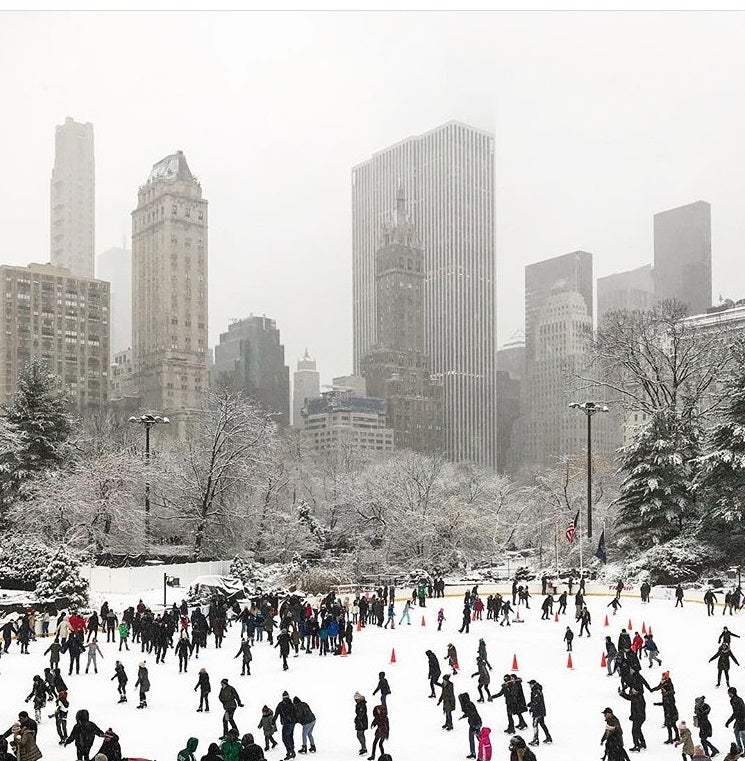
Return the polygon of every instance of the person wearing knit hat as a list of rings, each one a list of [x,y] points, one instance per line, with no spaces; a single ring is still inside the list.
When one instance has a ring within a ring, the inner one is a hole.
[[[119,737],[110,726],[103,734],[103,741],[98,753],[103,754],[108,761],[112,761],[122,758],[122,753],[119,741]]]
[[[362,694],[356,691],[354,695],[355,707],[355,712],[354,725],[356,733],[360,745],[359,756],[367,755],[365,732],[368,728],[368,717],[366,700]]]
[[[279,718],[281,724],[282,740],[286,750],[286,754],[285,761],[289,759],[295,758],[294,741],[294,730],[296,722],[295,708],[291,700],[287,691],[282,692],[282,699],[278,704],[274,713],[274,718],[275,722]]]
[[[681,721],[678,726],[680,738],[675,744],[675,748],[682,745],[681,749],[684,760],[685,760],[687,756],[692,756],[694,748],[691,732],[685,721]]]
[[[147,699],[147,693],[150,689],[150,683],[148,671],[145,660],[139,664],[137,680],[135,683],[135,688],[139,687],[139,704],[136,708],[143,709],[147,707],[146,697]]]

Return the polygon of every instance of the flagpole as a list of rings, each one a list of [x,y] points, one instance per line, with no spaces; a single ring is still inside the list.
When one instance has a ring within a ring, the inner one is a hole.
[[[584,572],[583,561],[582,536],[582,517],[580,512],[578,523],[578,529],[577,533],[579,544],[580,566],[580,580],[582,577]]]
[[[556,576],[556,582],[558,586],[559,574],[559,520],[557,514],[555,524],[555,554]]]

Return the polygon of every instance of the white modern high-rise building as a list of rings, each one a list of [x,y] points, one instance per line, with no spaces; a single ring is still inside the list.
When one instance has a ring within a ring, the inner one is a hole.
[[[94,278],[95,212],[95,170],[93,125],[89,123],[78,123],[68,116],[64,124],[55,126],[55,159],[50,185],[51,261],[55,266],[68,268],[74,276]]]
[[[304,423],[302,415],[302,410],[306,399],[320,398],[320,375],[316,368],[316,360],[311,357],[306,349],[303,358],[297,360],[297,368],[293,375],[293,394],[292,417],[292,425],[296,427],[303,427]]]
[[[496,376],[494,138],[491,133],[451,121],[421,135],[411,137],[381,151],[352,169],[354,370],[359,374],[362,357],[376,342],[375,257],[382,229],[395,212],[397,187],[401,187],[407,199],[410,218],[421,239],[425,267],[424,310],[425,352],[430,356],[433,378],[443,383],[444,445],[449,458],[496,464]]]

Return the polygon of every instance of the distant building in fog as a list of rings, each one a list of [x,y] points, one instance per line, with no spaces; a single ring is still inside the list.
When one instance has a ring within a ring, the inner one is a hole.
[[[549,467],[555,465],[560,457],[581,452],[586,446],[586,420],[579,412],[568,407],[571,401],[585,401],[587,384],[578,379],[582,376],[587,377],[591,371],[591,346],[593,334],[592,305],[592,255],[586,252],[575,252],[526,267],[526,364],[521,393],[520,416],[513,426],[513,445],[510,451],[510,470],[530,465]],[[593,449],[598,457],[611,457],[618,443],[619,433],[617,421],[598,419],[593,428]],[[598,401],[598,391],[594,389],[593,398]]]
[[[334,377],[332,380],[332,389],[339,391],[348,391],[357,396],[367,396],[367,391],[366,382],[364,377],[352,374],[352,375]]]
[[[504,346],[497,351],[497,415],[498,447],[497,470],[503,473],[508,467],[514,422],[520,417],[520,405],[523,379],[525,374],[525,346],[524,335],[523,331],[517,331]]]
[[[442,451],[442,384],[433,381],[429,356],[424,352],[424,290],[426,273],[421,243],[406,212],[403,191],[399,189],[395,216],[390,224],[384,227],[375,259],[377,342],[370,347],[361,360],[361,367],[369,395],[387,400],[387,426],[393,429],[396,447],[423,452]]]
[[[97,278],[109,282],[111,287],[111,337],[110,344],[112,359],[116,353],[125,351],[132,346],[132,254],[130,250],[123,248],[111,248],[97,256]]]
[[[637,268],[597,279],[597,311],[598,325],[601,325],[604,317],[609,311],[626,310],[648,310],[655,304],[655,292],[652,265],[646,265]]]
[[[67,116],[63,125],[57,125],[55,131],[55,157],[50,186],[50,220],[51,264],[69,269],[72,275],[94,279],[95,213],[95,170],[93,125],[89,123],[79,123]]]
[[[387,415],[386,402],[382,399],[357,395],[351,391],[331,390],[322,393],[321,397],[308,400],[303,411],[304,420],[303,437],[314,450],[321,452],[332,452],[336,450],[348,449],[373,453],[392,452],[394,447],[394,431],[387,426]]]
[[[46,264],[31,264],[27,267],[0,265],[0,273],[4,286],[0,294],[0,355],[3,359],[0,377],[0,403],[4,403],[16,391],[18,374],[31,358],[39,357],[45,360],[50,370],[60,378],[80,413],[105,406],[108,396],[109,362],[109,284],[95,279],[73,276],[68,269]]]
[[[213,385],[225,385],[255,400],[266,410],[274,414],[274,420],[281,426],[289,426],[289,367],[285,365],[284,347],[280,342],[280,333],[275,320],[266,317],[253,316],[229,324],[228,331],[220,335],[220,342],[215,347],[212,375]]]
[[[658,300],[675,299],[687,304],[691,315],[704,313],[712,304],[711,205],[703,201],[693,203],[659,213],[654,215],[654,267],[655,291]]]
[[[296,427],[303,427],[302,409],[306,399],[316,398],[320,397],[320,375],[317,370],[315,359],[311,358],[306,347],[305,353],[302,359],[297,360],[296,370],[293,375],[293,402],[292,425]]]
[[[177,151],[154,165],[145,184],[138,190],[138,206],[132,213],[133,342],[132,346],[136,389],[146,409],[161,412],[171,417],[173,434],[184,436],[189,417],[196,410],[201,409],[209,386],[207,334],[208,328],[207,295],[207,237],[208,231],[207,202],[202,196],[201,185],[191,172],[183,152]]]
[[[382,228],[395,208],[396,187],[400,181],[407,197],[410,219],[422,242],[426,274],[424,285],[424,351],[429,357],[434,377],[443,384],[443,445],[450,459],[494,465],[497,457],[496,430],[495,244],[494,135],[456,122],[449,122],[423,134],[410,137],[380,151],[352,169],[352,225],[354,356],[355,372],[361,372],[362,358],[379,340],[377,325],[375,260]]]

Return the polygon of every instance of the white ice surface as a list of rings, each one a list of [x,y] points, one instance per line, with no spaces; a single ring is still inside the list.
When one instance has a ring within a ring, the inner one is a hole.
[[[476,700],[475,657],[479,636],[486,640],[495,692],[515,653],[523,682],[534,677],[543,684],[553,745],[536,748],[539,761],[595,761],[601,757],[602,709],[609,704],[622,721],[626,747],[631,745],[628,702],[617,696],[618,678],[608,678],[600,663],[606,633],[615,639],[631,618],[635,630],[651,623],[664,667],[644,668],[643,674],[654,687],[663,669],[672,672],[680,718],[691,726],[694,697],[704,694],[712,707],[713,741],[724,756],[734,737],[723,725],[731,713],[725,686],[715,690],[716,667],[706,661],[717,649],[716,639],[725,623],[744,639],[733,639],[733,653],[745,665],[745,615],[722,617],[721,607],[708,619],[703,605],[687,601],[684,609],[674,609],[674,601],[655,600],[643,606],[636,595],[622,598],[623,609],[612,618],[608,595],[587,597],[593,620],[591,639],[574,637],[573,670],[568,670],[563,634],[567,624],[580,631],[572,616],[564,616],[559,623],[540,621],[540,595],[535,594],[524,622],[505,629],[488,620],[472,623],[470,634],[458,634],[462,607],[461,596],[428,601],[426,609],[413,609],[412,624],[387,631],[369,626],[355,635],[351,657],[307,655],[289,659],[290,671],[283,673],[277,649],[256,643],[251,677],[240,677],[240,660],[233,659],[240,641],[240,626],[232,625],[221,650],[215,650],[212,638],[198,660],[191,659],[188,674],[180,674],[172,650],[163,664],[156,665],[154,655],[142,655],[137,644],[121,655],[129,676],[129,702],[120,706],[112,675],[118,647],[98,639],[104,655],[97,674],[67,676],[68,657],[63,655],[62,672],[69,686],[71,731],[76,710],[85,707],[102,730],[111,727],[119,734],[124,755],[162,761],[173,761],[189,736],[199,737],[198,759],[221,734],[221,711],[217,696],[221,678],[228,677],[246,705],[235,714],[241,733],[252,732],[260,743],[263,739],[256,728],[264,702],[275,708],[284,689],[308,702],[318,718],[314,734],[320,759],[335,761],[357,758],[358,747],[353,726],[355,690],[365,694],[371,721],[378,671],[385,670],[393,691],[388,701],[391,732],[386,748],[395,761],[424,759],[436,761],[466,758],[468,750],[466,721],[456,721],[454,732],[442,731],[443,715],[428,696],[426,649],[432,649],[442,659],[451,640],[458,649],[461,672],[454,680],[456,695],[465,690]],[[32,642],[29,655],[20,655],[16,642],[0,661],[1,731],[9,728],[18,711],[26,708],[33,717],[33,704],[23,704],[35,673],[42,674],[48,658],[41,656],[50,639]],[[662,707],[653,706],[660,693],[647,694],[647,723],[643,726],[649,749],[640,756],[648,761],[680,758],[680,750],[663,744]],[[508,758],[504,701],[477,705],[486,726],[491,726],[495,761]],[[59,747],[49,702],[39,729],[39,744],[45,759],[75,759],[74,746]],[[201,666],[207,667],[213,688],[210,714],[194,713],[199,701],[193,689]],[[145,657],[152,685],[146,711],[137,710],[136,680],[137,664]],[[136,604],[140,596],[152,603],[163,600],[161,590],[126,597],[106,596],[112,605]],[[732,665],[731,682],[745,694],[744,668]],[[436,612],[444,604],[447,619],[441,633],[436,631]],[[266,754],[271,760],[284,758],[279,731],[278,748]],[[169,603],[181,600],[179,590],[169,590]],[[389,664],[392,647],[396,650],[397,664]],[[404,604],[396,603],[397,621]],[[495,587],[481,587],[484,597]],[[611,627],[602,626],[607,612]],[[530,740],[532,729],[522,733]]]

